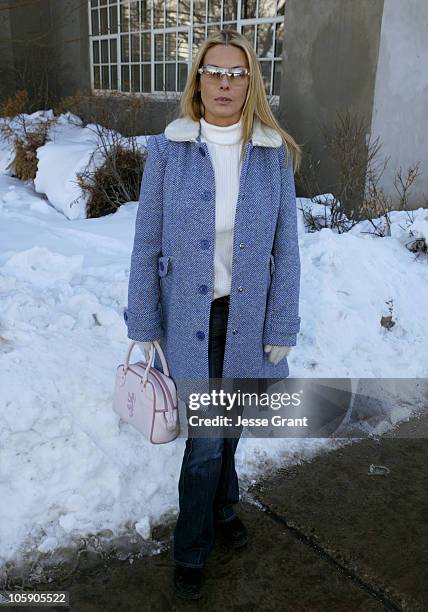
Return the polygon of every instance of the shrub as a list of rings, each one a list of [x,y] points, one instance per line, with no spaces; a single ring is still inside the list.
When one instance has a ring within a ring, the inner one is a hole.
[[[119,206],[130,201],[137,201],[139,197],[140,187],[146,156],[146,149],[139,146],[135,138],[126,139],[116,132],[100,130],[100,144],[94,152],[88,165],[87,169],[77,175],[78,184],[84,193],[88,194],[86,209],[86,216],[90,218],[97,217],[116,212]],[[103,161],[102,165],[95,169],[91,169],[91,162],[97,154],[101,154]]]
[[[138,200],[146,155],[146,149],[139,144],[137,135],[142,133],[141,126],[145,124],[144,115],[147,99],[137,94],[126,94],[119,92],[111,92],[108,97],[98,95],[89,90],[78,90],[75,95],[64,98],[55,108],[55,114],[69,111],[86,122],[86,128],[96,133],[96,140],[99,144],[91,157],[86,169],[78,174],[77,179],[79,186],[88,196],[86,210],[87,217],[97,217],[114,212],[124,203]],[[162,101],[163,113],[166,119],[175,112],[176,100],[166,92]],[[101,157],[102,165],[94,169],[93,160]]]
[[[25,90],[18,90],[14,96],[8,98],[4,101],[0,103],[0,117],[6,117],[11,118],[24,113],[27,105],[28,99],[28,92]]]
[[[324,125],[321,128],[325,144],[325,149],[337,166],[337,178],[332,189],[332,193],[327,204],[324,196],[315,195],[310,197],[311,202],[322,206],[322,212],[315,212],[310,205],[303,205],[302,211],[305,224],[309,231],[318,231],[326,226],[340,233],[346,232],[359,222],[359,204],[363,196],[367,164],[367,160],[376,155],[378,148],[377,143],[366,143],[367,124],[362,119],[347,112],[343,114],[338,113],[335,121],[332,127]],[[299,179],[307,194],[323,194],[317,178],[321,160],[315,160],[311,153],[307,153]]]
[[[28,102],[28,94],[26,90],[20,90],[13,96],[4,101],[0,106],[0,114],[3,118],[0,122],[0,133],[11,145],[15,150],[15,155],[13,165],[13,174],[21,180],[27,180],[34,179],[37,171],[37,148],[44,145],[48,138],[50,127],[58,120],[54,117],[49,119],[41,118],[37,121],[28,119],[28,115],[25,112]]]
[[[382,237],[391,235],[390,211],[399,209],[407,212],[409,225],[413,222],[413,212],[408,209],[409,193],[419,172],[419,163],[409,167],[404,174],[401,166],[394,177],[394,184],[399,199],[388,196],[378,184],[389,161],[389,157],[379,161],[381,145],[378,139],[366,139],[367,128],[366,123],[357,117],[352,117],[349,113],[339,114],[332,129],[322,128],[327,149],[339,167],[338,178],[332,190],[332,196],[326,204],[324,196],[315,195],[310,198],[312,203],[323,205],[322,213],[310,205],[303,205],[302,211],[305,224],[309,232],[318,231],[324,227],[328,227],[340,233],[348,231],[362,220],[368,221],[372,227],[371,231],[361,233],[369,233]],[[308,152],[300,178],[300,181],[307,193],[323,193],[316,179],[321,160],[315,160]]]

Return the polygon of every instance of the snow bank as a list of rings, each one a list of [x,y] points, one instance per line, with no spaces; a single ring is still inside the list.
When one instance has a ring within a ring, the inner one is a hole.
[[[50,202],[69,219],[82,219],[86,217],[87,194],[83,193],[76,180],[77,173],[83,171],[90,161],[94,151],[94,144],[89,141],[61,143],[49,142],[38,149],[38,169],[35,181],[36,191],[46,194]],[[98,154],[94,161],[100,164],[102,160]]]
[[[66,119],[59,122],[51,132],[49,141],[37,150],[38,162],[38,168],[34,183],[37,192],[45,194],[53,206],[71,220],[86,218],[86,212],[87,194],[83,193],[77,182],[77,173],[81,172],[88,167],[92,170],[98,167],[102,162],[102,155],[96,151],[99,141],[95,125],[90,124],[83,128],[75,121]]]
[[[50,127],[46,144],[37,149],[38,165],[34,185],[37,192],[45,195],[53,206],[71,220],[86,218],[86,207],[88,195],[82,192],[77,181],[77,174],[87,169],[93,171],[103,163],[103,156],[99,149],[100,141],[99,130],[102,130],[107,143],[113,131],[90,123],[84,127],[80,118],[68,112],[59,116],[54,124]],[[0,121],[9,125],[17,135],[24,136],[23,129],[23,120],[29,130],[41,122],[53,119],[54,115],[52,110],[34,112],[32,115],[22,114],[20,118],[2,119]],[[16,154],[11,144],[2,139],[0,143],[0,173],[11,175]],[[142,147],[146,147],[147,136],[139,136],[136,141]],[[125,147],[131,139],[118,135]]]
[[[38,168],[35,180],[35,187],[37,192],[46,194],[53,206],[71,220],[82,219],[86,217],[86,206],[89,194],[82,192],[77,182],[77,174],[87,169],[92,171],[101,166],[103,162],[102,150],[99,149],[100,139],[98,131],[100,127],[94,124],[89,124],[85,127],[78,126],[75,121],[66,116],[51,130],[50,141],[37,150],[38,160]],[[103,132],[106,142],[110,142],[109,135],[113,132],[104,128]],[[140,137],[136,140],[143,147],[146,143],[146,137]],[[119,136],[124,146],[129,143],[129,139]]]

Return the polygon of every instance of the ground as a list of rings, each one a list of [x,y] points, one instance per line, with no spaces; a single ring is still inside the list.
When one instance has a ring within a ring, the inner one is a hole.
[[[428,609],[428,500],[426,484],[426,467],[428,459],[428,417],[421,417],[403,424],[385,437],[358,441],[294,467],[278,470],[243,494],[237,510],[249,529],[250,541],[246,548],[231,552],[218,540],[206,567],[202,599],[187,603],[175,597],[172,587],[173,562],[171,556],[173,522],[158,529],[154,536],[165,544],[161,554],[137,559],[132,563],[111,559],[99,564],[96,559],[82,555],[74,572],[70,575],[46,584],[33,585],[36,591],[68,590],[72,609],[79,612],[138,611],[268,611],[289,610],[294,612],[395,610],[423,612]],[[382,477],[367,474],[371,463],[388,467],[390,472]]]

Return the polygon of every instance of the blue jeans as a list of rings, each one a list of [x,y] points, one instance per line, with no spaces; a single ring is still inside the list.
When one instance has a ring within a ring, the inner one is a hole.
[[[236,516],[233,505],[239,502],[239,489],[234,457],[239,438],[193,438],[189,437],[186,442],[178,487],[179,493],[179,514],[174,533],[174,560],[176,564],[191,567],[203,568],[214,544],[215,532],[215,523],[230,521]],[[224,353],[229,305],[226,299],[221,298],[212,302],[210,316],[209,345],[208,344],[210,378],[221,379],[222,375]]]

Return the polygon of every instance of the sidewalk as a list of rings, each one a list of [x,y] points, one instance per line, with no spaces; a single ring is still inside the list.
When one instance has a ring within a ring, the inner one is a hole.
[[[253,494],[266,506],[273,520],[285,521],[287,530],[302,538],[306,547],[317,546],[326,554],[325,564],[350,573],[347,579],[343,574],[343,581],[357,584],[361,593],[367,588],[372,594],[371,600],[382,599],[385,609],[428,611],[428,415],[403,424],[396,430],[377,440],[363,440],[319,457],[313,461],[278,473],[272,478],[254,489]],[[364,610],[356,599],[351,603],[343,602],[337,593],[330,592],[323,601],[315,600],[319,606],[312,609],[310,597],[305,602],[309,609]],[[367,475],[370,464],[386,466],[391,470],[386,476]]]
[[[247,548],[231,553],[218,541],[205,570],[204,596],[198,601],[186,602],[175,597],[172,588],[173,563],[170,550],[132,563],[116,561],[89,570],[82,565],[72,579],[61,584],[37,585],[37,590],[69,590],[72,609],[78,612],[165,611],[290,611],[294,612],[402,610],[422,612],[428,610],[428,498],[427,489],[428,441],[428,416],[404,424],[388,438],[355,442],[304,464],[280,470],[268,480],[253,487],[241,502],[238,511],[248,527],[251,539]],[[370,463],[389,467],[390,471],[386,476],[369,476],[368,471]],[[159,530],[154,536],[171,544],[173,524]]]

